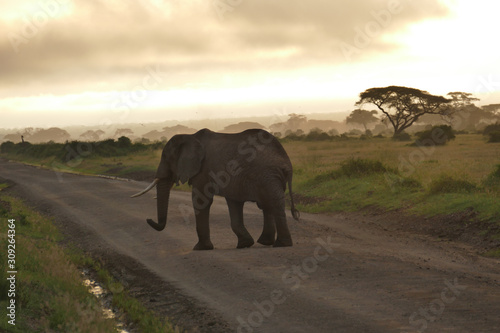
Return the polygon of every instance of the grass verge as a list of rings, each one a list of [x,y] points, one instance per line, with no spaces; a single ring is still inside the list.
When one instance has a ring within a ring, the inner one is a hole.
[[[62,236],[52,220],[27,207],[21,200],[5,195],[0,195],[0,248],[5,249],[15,241],[15,249],[11,245],[10,249],[15,251],[15,262],[10,261],[6,251],[2,251],[0,259],[0,268],[2,272],[15,271],[15,286],[6,279],[0,280],[0,306],[3,314],[13,299],[15,303],[15,325],[9,323],[10,318],[4,313],[0,322],[0,331],[13,332],[44,332],[48,331],[67,332],[116,332],[116,324],[114,320],[105,318],[97,298],[89,292],[83,284],[80,268],[87,267],[96,271],[104,286],[113,292],[113,306],[118,308],[144,332],[173,332],[171,325],[156,317],[139,302],[128,294],[111,276],[104,268],[90,258],[59,246]],[[8,229],[12,229],[9,225],[14,225],[15,236],[9,236]],[[9,219],[14,219],[15,223],[7,223]],[[0,190],[6,185],[0,184]]]
[[[307,212],[320,213],[338,211],[355,211],[371,207],[381,208],[387,210],[401,209],[412,214],[428,216],[444,215],[473,210],[478,219],[498,225],[500,220],[500,205],[498,205],[500,194],[497,187],[500,182],[500,165],[491,173],[482,184],[477,184],[465,179],[446,175],[442,175],[425,185],[416,179],[404,176],[396,169],[388,167],[379,161],[357,158],[351,158],[341,162],[336,169],[314,175],[300,176],[295,187],[302,200],[299,200],[298,209]]]

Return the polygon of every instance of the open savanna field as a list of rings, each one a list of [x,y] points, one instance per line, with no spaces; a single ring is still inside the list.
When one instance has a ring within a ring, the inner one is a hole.
[[[323,141],[281,140],[294,166],[293,190],[300,211],[318,213],[364,211],[396,211],[414,216],[431,217],[454,214],[463,214],[463,224],[473,220],[484,222],[483,227],[497,229],[500,219],[500,143],[488,143],[486,138],[479,134],[461,134],[443,146],[414,146],[413,141],[405,142],[395,141],[389,138],[333,138]],[[38,145],[32,145],[31,150],[14,150],[1,156],[8,158],[42,166],[58,172],[65,171],[89,174],[101,174],[141,180],[152,180],[161,154],[162,144],[137,146],[133,144],[128,148],[113,152],[106,151],[101,143],[73,143],[69,146],[61,144],[57,151],[63,151],[57,154],[47,148],[32,150]],[[187,184],[180,186],[180,190],[189,190]]]
[[[500,162],[500,144],[487,143],[482,135],[468,134],[459,136],[444,146],[431,146],[417,147],[408,142],[400,142],[385,138],[377,138],[366,140],[351,140],[327,142],[285,142],[284,145],[289,154],[294,166],[294,178],[295,192],[302,196],[319,199],[313,204],[302,209],[326,212],[335,211],[355,210],[369,206],[391,209],[408,209],[412,212],[430,215],[452,213],[462,209],[473,209],[487,218],[500,217],[500,207],[497,203],[499,198],[498,173]]]

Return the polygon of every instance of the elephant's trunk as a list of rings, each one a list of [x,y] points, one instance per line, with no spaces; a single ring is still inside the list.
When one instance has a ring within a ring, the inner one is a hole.
[[[157,231],[161,231],[165,228],[166,224],[168,209],[170,190],[173,185],[173,181],[164,180],[160,180],[157,185],[157,207],[158,223],[157,223],[150,219],[147,219],[147,223]]]

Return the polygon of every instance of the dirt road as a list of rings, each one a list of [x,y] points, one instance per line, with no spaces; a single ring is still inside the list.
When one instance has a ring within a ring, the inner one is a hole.
[[[320,215],[302,214],[301,221],[288,220],[295,246],[288,248],[272,248],[257,244],[247,249],[236,249],[236,237],[230,229],[228,212],[224,199],[215,200],[211,213],[211,234],[216,250],[196,252],[191,250],[197,241],[189,193],[172,192],[167,228],[159,233],[146,224],[146,218],[156,218],[154,192],[132,200],[130,196],[145,187],[146,183],[63,174],[0,160],[0,177],[16,183],[10,191],[43,211],[56,217],[68,239],[107,262],[112,272],[150,307],[192,331],[213,332],[500,332],[500,261],[479,257],[467,246],[400,231],[374,216],[364,216],[360,214]],[[262,213],[254,204],[246,204],[245,209],[246,225],[255,239],[259,236],[262,226]]]

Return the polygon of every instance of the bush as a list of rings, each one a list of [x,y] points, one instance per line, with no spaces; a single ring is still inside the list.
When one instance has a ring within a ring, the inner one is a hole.
[[[357,158],[351,158],[342,162],[339,170],[340,174],[348,177],[352,177],[367,176],[367,175],[384,173],[389,171],[392,172],[396,172],[384,166],[382,162],[374,160]]]
[[[5,141],[7,142],[3,142],[0,146],[0,152],[3,153],[8,153],[13,152],[15,148],[15,144],[14,143],[10,141]]]
[[[498,187],[500,190],[500,164],[498,164],[494,170],[494,171],[490,173],[486,179],[484,180],[483,185],[487,187],[492,187],[490,188]]]
[[[285,133],[285,137],[284,139],[288,141],[298,141],[303,140],[305,136],[302,130],[298,130],[294,132],[290,130],[289,130]]]
[[[455,133],[451,126],[445,125],[440,125],[438,126],[434,126],[429,130],[424,131],[416,133],[417,139],[414,144],[418,146],[428,146],[445,145],[449,141],[455,139]]]
[[[363,132],[361,130],[357,129],[354,129],[350,130],[348,133],[347,131],[347,135],[354,136],[358,136],[363,134]]]
[[[496,168],[490,175],[490,177],[493,177],[500,181],[500,164],[498,164],[497,166],[496,164]]]
[[[421,190],[423,186],[418,180],[411,178],[403,177],[396,173],[392,173],[388,172],[389,173],[385,173],[385,178],[388,184],[392,191],[396,191],[401,189],[413,192]]]
[[[127,148],[133,145],[131,141],[128,137],[124,136],[120,136],[122,137],[118,138],[118,147],[123,148]]]
[[[330,129],[327,133],[331,136],[333,137],[338,136],[339,136],[339,131],[336,129]]]
[[[405,132],[400,132],[402,133],[394,134],[392,138],[392,139],[396,141],[411,141],[411,135]]]
[[[318,175],[315,179],[318,182],[345,177],[351,178],[368,176],[370,175],[387,173],[385,172],[397,173],[397,170],[389,168],[384,166],[382,162],[374,160],[357,158],[351,158],[342,162],[340,168],[325,174]]]
[[[500,132],[500,124],[498,121],[497,123],[486,126],[482,131],[483,135],[490,135],[490,133],[496,132]]]
[[[466,180],[456,179],[450,176],[444,175],[439,178],[431,182],[429,186],[429,193],[433,194],[448,193],[469,193],[477,189],[476,185]]]
[[[493,131],[488,133],[489,137],[488,143],[499,143],[500,141],[500,131]]]
[[[380,161],[376,161],[365,159],[358,158],[354,159],[355,158],[350,158],[350,159],[343,161],[339,170],[341,174],[350,177],[352,176],[368,174],[380,172],[384,172],[385,168]]]
[[[308,141],[327,141],[331,139],[332,139],[332,137],[326,133],[322,131],[314,130],[316,131],[311,131],[305,136],[305,140]]]

